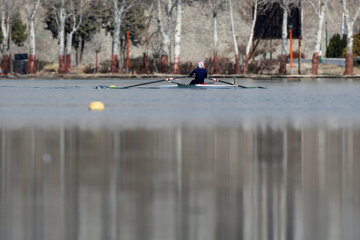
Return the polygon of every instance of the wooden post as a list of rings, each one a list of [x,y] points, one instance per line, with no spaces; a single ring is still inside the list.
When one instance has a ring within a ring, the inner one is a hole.
[[[292,39],[293,41],[292,36],[292,29],[290,29],[290,72],[292,76],[293,72],[293,45],[291,44],[293,43]]]
[[[127,31],[127,55],[126,70],[128,74],[129,72],[129,39],[130,33],[128,29]]]
[[[301,75],[301,42],[302,38],[300,37],[299,36],[298,43],[299,43],[298,50],[298,74]]]
[[[95,72],[98,73],[98,52],[96,52],[96,61]]]
[[[252,60],[253,66],[255,63],[255,43],[254,45],[255,39],[253,39],[252,44]]]

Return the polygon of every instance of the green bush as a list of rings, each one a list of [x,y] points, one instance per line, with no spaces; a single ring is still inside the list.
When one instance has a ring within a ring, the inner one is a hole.
[[[342,39],[338,33],[336,33],[331,37],[326,53],[326,57],[329,58],[341,58],[344,50],[346,46],[346,35],[342,36],[344,37]]]
[[[16,45],[20,47],[23,46],[28,37],[27,30],[27,25],[22,21],[20,13],[17,13],[12,21],[11,26],[11,38],[12,40]],[[3,35],[1,30],[0,32],[0,42],[4,41],[3,40]]]
[[[20,13],[16,14],[14,19],[11,25],[11,36],[12,40],[16,45],[20,47],[23,46],[28,37],[27,30],[27,25],[22,21]]]
[[[353,49],[353,52],[354,56],[360,56],[360,32],[354,35]]]

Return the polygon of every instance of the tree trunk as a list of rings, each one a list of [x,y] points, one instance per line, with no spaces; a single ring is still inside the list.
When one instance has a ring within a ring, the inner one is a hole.
[[[66,65],[65,63],[66,69],[66,73],[70,73],[71,71],[71,56],[72,44],[72,40],[74,32],[73,31],[67,34],[66,47]]]
[[[213,67],[213,74],[218,74],[219,72],[219,56],[218,54],[214,54]]]
[[[66,64],[65,64],[66,62],[65,55],[59,55],[59,73],[62,74],[66,73]]]
[[[65,10],[66,9],[62,8],[60,10],[59,21],[60,19],[59,30],[59,34],[58,32],[59,40],[59,70],[58,70],[60,74],[66,73],[65,58],[65,25],[66,15]]]
[[[317,76],[318,72],[319,58],[321,46],[322,33],[324,20],[326,7],[326,2],[322,1],[321,4],[321,8],[320,13],[318,17],[319,19],[317,33],[316,37],[314,53],[313,52],[312,70],[312,74]]]
[[[80,64],[80,54],[81,56],[80,51],[81,51],[79,45],[76,49],[75,47],[75,52],[76,62],[76,66],[79,66]]]
[[[167,73],[168,71],[168,55],[162,55],[160,61],[160,72],[163,73]]]
[[[6,75],[9,73],[10,67],[10,60],[9,55],[3,55],[2,60],[2,72],[5,76]]]
[[[174,59],[174,67],[173,72],[174,70],[174,74],[180,74],[180,68],[181,64],[180,60],[181,46],[181,35],[182,17],[182,1],[180,0],[178,0],[177,5],[177,19],[175,31],[175,40]]]
[[[66,73],[70,73],[71,71],[71,54],[66,54],[65,63]]]
[[[251,47],[253,43],[253,39],[255,26],[257,18],[257,11],[258,3],[259,2],[255,1],[254,14],[254,20],[253,18],[251,29],[249,38],[246,49],[246,52],[244,66],[244,73],[247,74],[248,72],[248,66],[250,58],[250,55]]]
[[[37,70],[36,65],[36,52],[35,33],[35,26],[34,22],[36,13],[38,8],[40,4],[40,0],[36,0],[35,5],[33,5],[33,9],[31,11],[27,11],[31,14],[29,16],[28,14],[29,30],[29,48],[28,67],[28,73],[31,74],[36,74]]]
[[[247,54],[246,54],[244,62],[244,73],[247,74],[248,72],[248,65],[250,58],[250,53],[249,53]]]
[[[111,72],[114,73],[118,73],[119,69],[118,55],[119,53],[120,47],[120,43],[119,38],[120,40],[120,34],[121,18],[124,8],[123,4],[119,10],[117,6],[117,1],[114,1],[114,10],[115,14],[114,23],[114,28],[112,46],[112,59]]]
[[[240,62],[239,55],[235,55],[235,72],[236,74],[240,74],[241,73]]]
[[[3,74],[7,75],[9,72],[10,63],[9,54],[9,37],[10,27],[9,23],[6,19],[5,13],[3,10],[1,13],[1,25],[3,37],[2,42],[2,52],[3,56],[2,61],[2,70]]]
[[[319,52],[315,52],[313,53],[312,64],[312,73],[313,75],[317,75],[318,73],[319,58],[320,56],[319,57]]]
[[[288,17],[288,13],[286,8],[283,8],[283,17],[282,28],[282,32],[281,55],[279,71],[279,74],[284,75],[286,74],[286,68],[287,56],[286,51],[287,41],[288,31],[287,33]]]
[[[359,15],[360,10],[360,6],[357,7],[355,15],[351,19],[350,16],[349,9],[348,9],[346,0],[341,0],[344,14],[345,22],[345,24],[347,28],[347,38],[346,55],[346,59],[344,75],[352,75],[354,74],[353,61],[353,42],[354,40],[353,35],[353,31],[354,23],[357,19]]]
[[[95,72],[98,73],[98,52],[96,52],[96,57],[95,68]]]
[[[231,22],[231,26],[233,42],[234,46],[235,60],[235,72],[236,74],[240,74],[240,70],[239,53],[238,46],[236,38],[235,29],[233,14],[232,4],[232,0],[229,0],[230,18]]]
[[[80,55],[80,59],[79,64],[82,64],[83,63],[83,59],[85,46],[85,41],[83,38],[81,41]]]
[[[144,51],[143,56],[143,67],[145,70],[146,75],[148,72],[149,63],[148,62],[148,57],[146,53]]]
[[[352,75],[354,74],[353,61],[353,40],[354,42],[353,33],[353,23],[349,23],[347,24],[348,28],[347,37],[346,58],[344,75]]]
[[[213,30],[214,38],[213,55],[214,59],[213,64],[213,74],[218,74],[219,72],[219,64],[218,47],[218,38],[217,21],[217,12],[213,11]]]
[[[284,54],[280,56],[280,60],[279,73],[281,75],[285,75],[287,72],[286,66],[287,62],[287,55],[285,54],[284,56]]]
[[[118,56],[117,54],[113,54],[112,57],[111,72],[114,73],[118,73],[119,65]]]
[[[354,75],[353,59],[353,55],[352,53],[350,54],[346,54],[346,59],[345,70],[344,75]]]
[[[28,60],[28,74],[36,74],[37,70],[36,61],[36,55],[29,55]]]
[[[164,72],[163,73],[168,71],[168,65],[169,52],[170,40],[169,36],[165,33],[163,26],[162,20],[161,5],[160,0],[158,0],[158,16],[157,14],[158,27],[159,29],[162,42],[161,47],[161,51],[160,68],[160,72]]]
[[[34,19],[29,19],[29,49],[28,68],[28,73],[31,74],[36,74],[37,71],[36,66],[36,58],[35,39],[35,34]]]
[[[173,6],[172,0],[168,0],[167,6],[166,6],[167,24],[167,34],[169,37],[169,41],[168,45],[169,51],[169,55],[168,55],[171,62],[172,52],[171,46],[172,38],[172,24],[173,20],[172,11],[172,4]]]

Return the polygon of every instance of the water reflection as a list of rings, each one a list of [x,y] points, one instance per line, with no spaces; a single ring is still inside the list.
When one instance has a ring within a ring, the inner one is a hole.
[[[228,239],[360,239],[360,222],[359,159],[360,129],[295,129],[291,127],[275,129],[265,128],[244,129],[231,127],[202,129],[197,128],[141,129],[109,129],[83,130],[75,128],[44,129],[30,128],[13,130],[1,129],[0,192],[0,240],[34,239],[38,240],[47,239],[87,239],[167,239]]]

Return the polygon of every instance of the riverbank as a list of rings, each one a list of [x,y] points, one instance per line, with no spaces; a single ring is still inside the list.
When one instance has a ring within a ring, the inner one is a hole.
[[[360,67],[354,67],[354,75],[349,75],[347,76],[343,75],[344,68],[336,65],[320,64],[319,67],[319,75],[311,75],[311,63],[302,63],[301,68],[301,74],[298,74],[298,66],[294,64],[293,73],[295,74],[279,75],[276,68],[270,71],[257,74],[220,74],[208,75],[215,78],[231,78],[235,77],[241,79],[267,80],[276,79],[287,79],[292,78],[297,79],[322,78],[320,79],[332,78],[360,79]],[[75,79],[140,79],[154,79],[171,77],[182,76],[184,75],[153,73],[155,74],[138,74],[134,73],[124,74],[101,73],[87,74],[83,73],[82,68],[78,67],[73,69],[73,72],[66,74],[60,74],[55,71],[42,71],[37,74],[27,74],[23,75],[17,74],[10,74],[7,76],[1,76],[1,79]],[[287,64],[287,72],[291,73],[290,64]]]

